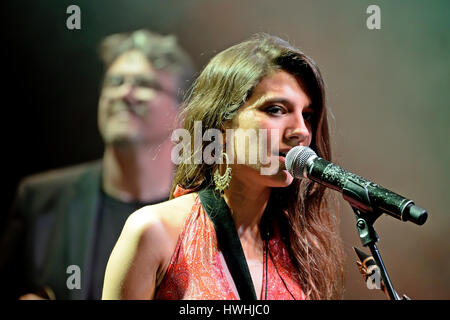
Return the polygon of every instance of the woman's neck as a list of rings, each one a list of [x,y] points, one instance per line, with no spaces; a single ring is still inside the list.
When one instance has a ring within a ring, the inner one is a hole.
[[[250,237],[255,238],[260,235],[259,227],[260,221],[269,200],[271,190],[269,187],[257,185],[249,181],[242,180],[235,177],[231,181],[230,186],[224,193],[224,198],[230,210],[240,238]]]

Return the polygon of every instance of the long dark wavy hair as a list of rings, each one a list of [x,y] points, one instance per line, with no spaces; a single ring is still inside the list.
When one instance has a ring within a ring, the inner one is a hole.
[[[193,84],[185,99],[185,107],[181,114],[185,129],[194,137],[194,121],[202,121],[203,134],[208,129],[224,129],[224,123],[232,119],[238,110],[250,97],[254,88],[262,78],[278,70],[284,70],[298,77],[302,82],[312,102],[312,106],[315,111],[312,123],[313,140],[310,146],[320,157],[331,161],[331,152],[324,84],[319,68],[312,59],[286,41],[277,37],[265,34],[258,34],[248,40],[233,46],[217,54],[207,65]],[[338,229],[337,206],[332,207],[324,187],[306,179],[295,180],[288,188],[272,188],[270,201],[276,202],[286,222],[287,244],[298,271],[298,280],[309,299],[342,299],[343,289],[343,251]],[[192,161],[184,161],[178,167],[175,177],[172,190],[178,185],[186,189],[198,190],[212,185],[212,173],[215,166],[204,163],[196,164]],[[192,149],[193,153],[203,151],[208,142],[202,141],[201,150]]]

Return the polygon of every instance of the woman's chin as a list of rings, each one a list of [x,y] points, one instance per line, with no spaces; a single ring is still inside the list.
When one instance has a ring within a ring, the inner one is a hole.
[[[282,170],[281,170],[276,174],[272,176],[271,175],[271,180],[275,182],[275,185],[271,186],[274,187],[286,187],[290,185],[293,181],[294,178],[292,176],[286,169]]]
[[[252,181],[255,177],[258,182],[254,181],[258,184],[260,183],[268,187],[287,187],[292,183],[294,178],[292,176],[286,169],[279,168],[275,173],[269,174],[261,174],[261,167],[251,166],[242,165],[232,168],[234,174],[236,174],[246,181]],[[251,171],[241,170],[245,168],[251,168]]]

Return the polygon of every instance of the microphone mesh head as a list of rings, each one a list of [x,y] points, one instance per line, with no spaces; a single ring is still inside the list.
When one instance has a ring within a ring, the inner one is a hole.
[[[313,150],[308,147],[302,146],[298,146],[293,148],[287,152],[285,166],[286,164],[286,169],[290,172],[293,177],[298,178],[303,178],[303,173],[306,167],[308,159],[314,156],[318,157]]]

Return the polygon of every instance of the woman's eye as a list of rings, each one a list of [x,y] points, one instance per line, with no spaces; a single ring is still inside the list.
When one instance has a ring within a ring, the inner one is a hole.
[[[304,122],[305,121],[309,122],[312,121],[314,114],[313,112],[307,112],[303,113]]]
[[[285,109],[280,106],[274,105],[266,108],[265,111],[266,112],[273,115],[281,115],[285,113]]]

